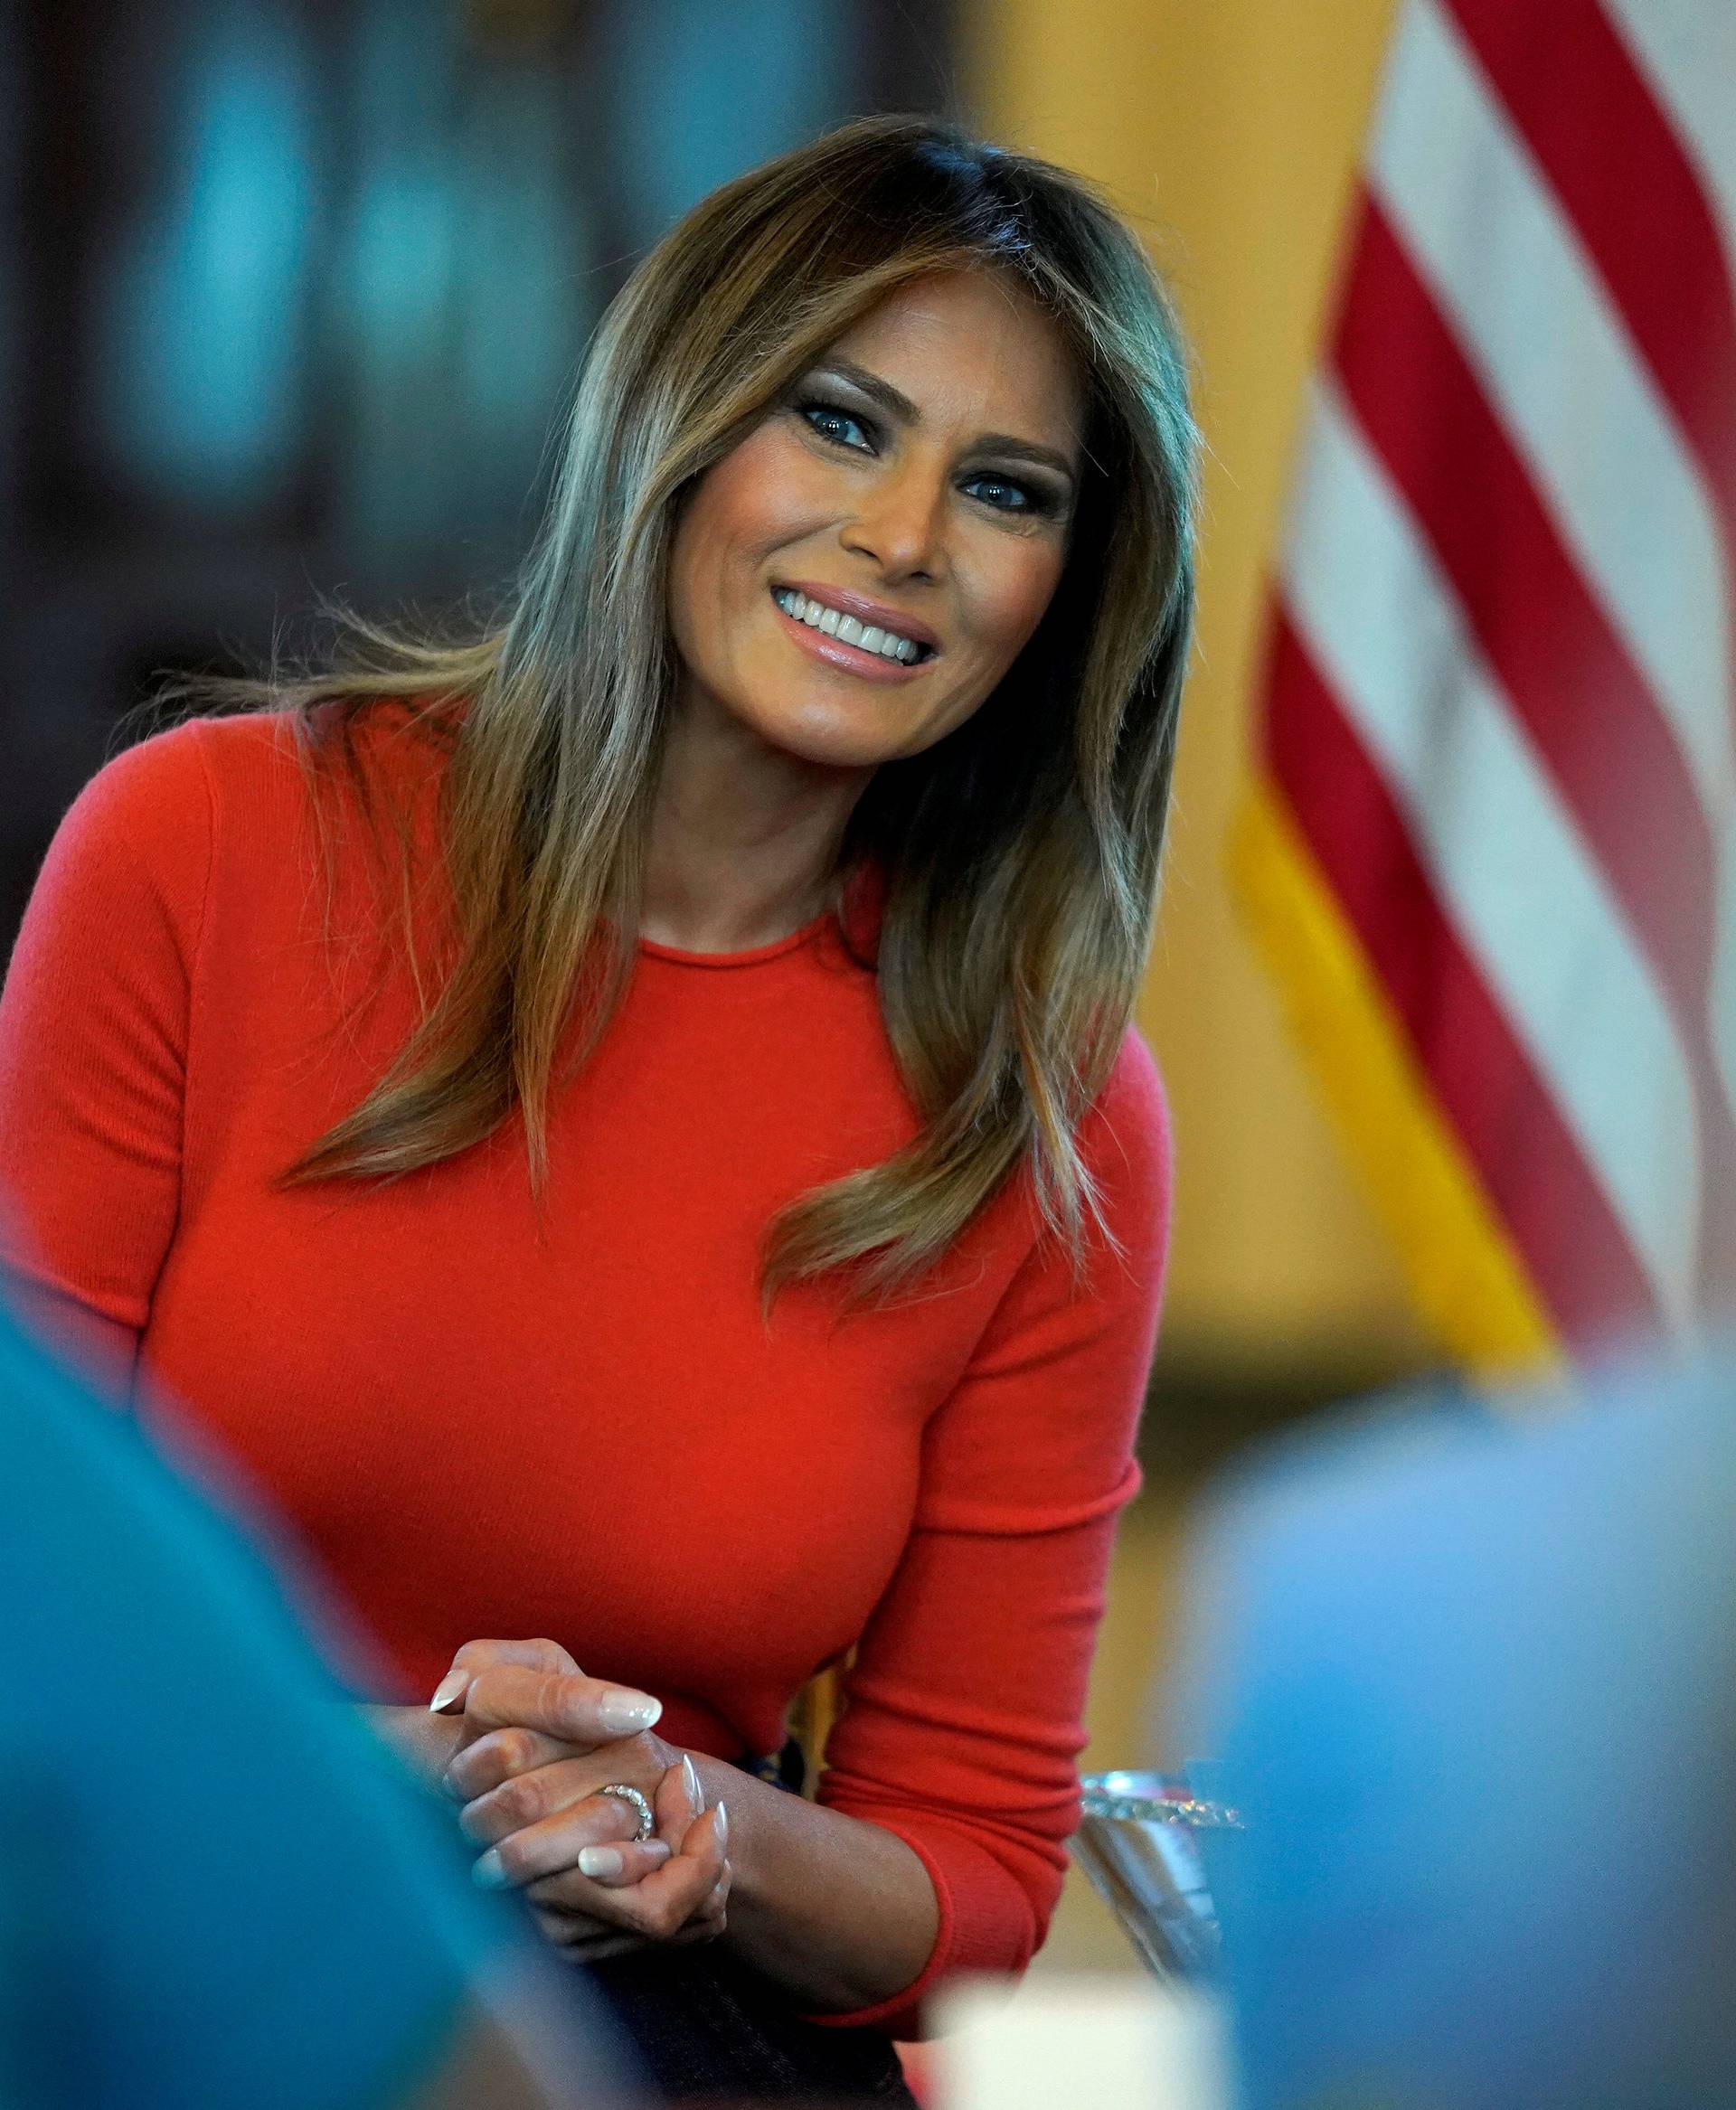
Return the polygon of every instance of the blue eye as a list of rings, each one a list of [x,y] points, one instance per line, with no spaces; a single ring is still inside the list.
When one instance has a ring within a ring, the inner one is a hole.
[[[859,431],[866,430],[861,419],[834,406],[816,401],[798,404],[799,414],[810,420],[811,428],[822,437],[839,446],[851,446],[851,442],[837,438],[835,434],[824,430],[814,420],[817,419],[832,419],[840,424],[855,426]]]
[[[1061,510],[1061,501],[1040,487],[984,470],[958,486],[968,496],[980,487],[993,495],[976,500],[992,512],[1014,515],[1031,514],[1046,519]],[[811,431],[837,447],[848,447],[850,454],[873,454],[873,424],[835,404],[812,399],[796,406],[796,411]]]
[[[972,479],[973,483],[995,485],[1004,490],[1018,493],[1024,503],[1014,506],[996,505],[994,509],[1012,513],[1047,513],[1054,510],[1046,495],[999,476],[986,475]]]

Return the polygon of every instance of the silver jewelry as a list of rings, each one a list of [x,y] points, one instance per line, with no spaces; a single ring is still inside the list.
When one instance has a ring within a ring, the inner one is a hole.
[[[625,1784],[609,1784],[595,1792],[627,1803],[637,1813],[637,1828],[634,1836],[635,1843],[652,1838],[656,1830],[656,1819],[651,1804],[638,1789]]]

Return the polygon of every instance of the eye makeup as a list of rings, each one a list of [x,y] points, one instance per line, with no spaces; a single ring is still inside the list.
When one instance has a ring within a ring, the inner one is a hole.
[[[1024,503],[1011,505],[986,499],[978,502],[1008,518],[1061,518],[1067,511],[1067,497],[1044,479],[1028,479],[999,467],[986,466],[968,473],[963,488],[983,484],[1018,493]],[[821,440],[850,451],[863,451],[854,443],[826,429],[826,420],[855,427],[873,440],[882,437],[882,429],[869,414],[814,391],[811,382],[796,390],[789,406]]]

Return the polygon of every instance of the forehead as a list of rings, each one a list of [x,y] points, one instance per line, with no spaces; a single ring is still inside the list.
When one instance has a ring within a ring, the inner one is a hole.
[[[926,273],[895,290],[837,339],[832,348],[891,381],[915,401],[926,420],[957,419],[1059,445],[1080,436],[1084,410],[1083,387],[1071,348],[1058,325],[1036,302],[1003,277],[988,270],[961,270]]]

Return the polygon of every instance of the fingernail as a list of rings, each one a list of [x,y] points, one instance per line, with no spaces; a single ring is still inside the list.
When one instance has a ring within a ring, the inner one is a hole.
[[[461,1668],[455,1668],[448,1672],[437,1687],[429,1702],[429,1711],[436,1714],[444,1711],[467,1691],[470,1679],[470,1672]]]
[[[578,1854],[578,1866],[581,1873],[590,1878],[604,1878],[618,1876],[624,1866],[623,1855],[616,1849],[604,1846],[586,1846]]]
[[[479,1889],[495,1889],[506,1888],[510,1882],[496,1849],[491,1848],[480,1856],[472,1867],[472,1880]]]
[[[653,1697],[626,1689],[618,1689],[607,1694],[599,1703],[598,1713],[602,1726],[612,1733],[624,1736],[648,1729],[658,1720],[663,1710],[661,1702]]]
[[[720,1851],[725,1851],[727,1848],[729,1824],[726,1805],[721,1801],[714,1805],[716,1839]]]
[[[684,1753],[682,1760],[684,1787],[691,1810],[695,1817],[703,1814],[705,1807],[703,1790],[690,1755]]]

